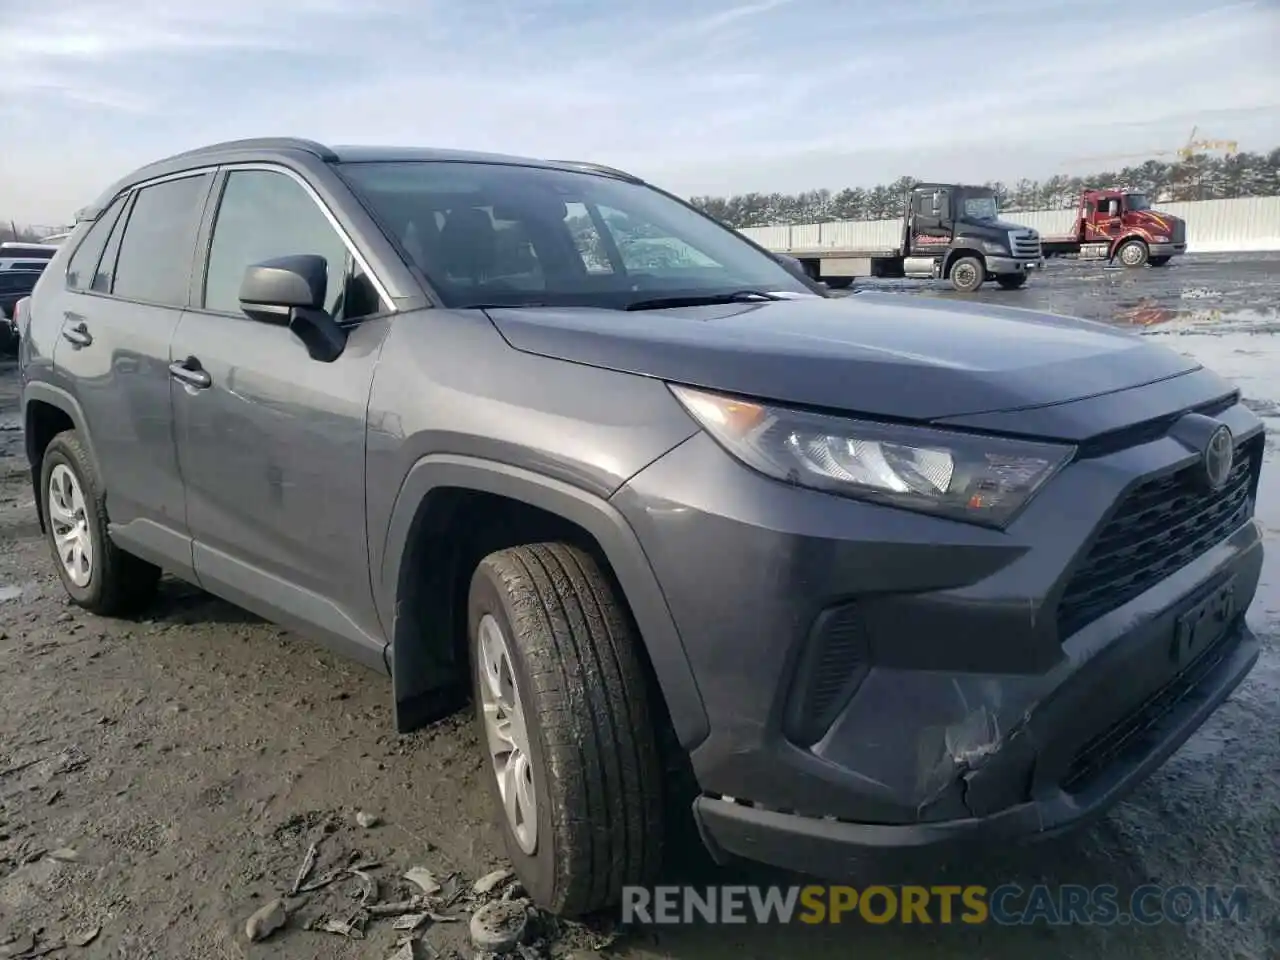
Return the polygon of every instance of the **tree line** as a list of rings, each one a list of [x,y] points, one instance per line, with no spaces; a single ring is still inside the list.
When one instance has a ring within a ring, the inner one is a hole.
[[[1198,155],[1172,163],[1151,159],[1139,165],[1081,176],[1056,175],[1042,181],[1022,179],[1013,184],[987,182],[999,198],[1001,211],[1010,212],[1074,207],[1082,189],[1117,186],[1145,193],[1153,203],[1280,195],[1280,147],[1265,153],[1240,153],[1222,158]],[[918,180],[905,175],[890,183],[869,188],[819,189],[792,195],[753,193],[723,197],[704,196],[691,198],[694,205],[734,228],[787,224],[798,224],[850,220],[883,220],[901,217],[904,196]],[[61,228],[21,226],[0,218],[0,240],[35,241]]]
[[[1199,154],[1172,164],[1152,159],[1138,165],[1080,176],[1056,175],[1042,181],[1022,179],[1013,184],[994,181],[985,184],[996,192],[1002,212],[1012,212],[1075,207],[1082,189],[1119,187],[1145,193],[1153,203],[1280,195],[1280,147],[1265,153],[1241,153],[1219,158]],[[890,183],[869,188],[819,189],[792,195],[753,193],[723,197],[702,196],[692,198],[692,204],[734,228],[854,220],[884,220],[902,217],[904,196],[919,180],[905,175]]]

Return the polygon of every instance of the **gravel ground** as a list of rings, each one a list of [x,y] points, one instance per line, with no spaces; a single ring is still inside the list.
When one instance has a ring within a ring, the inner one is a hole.
[[[378,900],[403,899],[415,891],[401,876],[413,867],[427,867],[446,888],[430,909],[462,921],[428,920],[422,941],[440,956],[469,955],[466,917],[483,899],[470,893],[473,880],[505,864],[481,784],[480,752],[468,717],[459,716],[408,737],[393,734],[388,681],[181,583],[164,582],[160,601],[145,622],[105,621],[67,606],[37,528],[17,420],[16,369],[0,360],[0,958],[38,929],[36,948],[69,941],[53,958],[387,958],[398,948],[391,920],[375,921],[360,941],[306,926],[350,917],[363,882],[354,874],[292,902],[288,925],[261,944],[247,943],[243,924],[252,913],[288,892],[312,842],[319,852],[312,879],[356,862],[377,862]],[[1049,844],[992,851],[980,861],[872,866],[859,883],[1022,883],[1245,885],[1252,893],[1246,922],[1209,925],[978,928],[901,926],[664,928],[633,931],[606,945],[609,922],[545,929],[541,953],[695,960],[847,956],[1024,958],[1031,950],[1050,957],[1276,958],[1280,951],[1280,551],[1273,546],[1249,619],[1266,648],[1251,678],[1188,745],[1099,825]],[[1242,385],[1253,408],[1273,422],[1279,414],[1280,255],[1188,257],[1164,270],[1127,271],[1055,261],[1023,291],[982,291],[981,298],[1131,325],[1206,362]],[[759,869],[714,870],[692,854],[671,876],[703,883],[792,882]],[[1279,436],[1272,434],[1258,508],[1270,539],[1280,531]],[[932,296],[951,296],[930,283],[887,287]],[[356,822],[359,811],[378,815],[373,827]]]

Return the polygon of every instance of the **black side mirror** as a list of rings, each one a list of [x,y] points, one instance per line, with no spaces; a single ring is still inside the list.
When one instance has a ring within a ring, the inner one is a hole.
[[[344,351],[347,333],[323,308],[328,277],[326,259],[317,255],[296,255],[269,260],[247,267],[243,278],[239,296],[241,308],[252,320],[286,326],[299,337],[313,359],[323,362],[332,362]]]

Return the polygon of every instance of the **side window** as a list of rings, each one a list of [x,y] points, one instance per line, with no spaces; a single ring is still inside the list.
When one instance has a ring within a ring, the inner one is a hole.
[[[336,318],[350,318],[370,312],[367,303],[357,307],[356,300],[368,298],[347,297],[348,248],[309,193],[289,175],[265,170],[233,170],[227,177],[212,235],[206,273],[203,306],[209,310],[240,314],[239,291],[246,267],[277,257],[310,254],[324,257],[328,266],[328,281],[324,304],[327,311]],[[350,312],[343,309],[347,299],[351,299]]]
[[[85,235],[69,261],[66,280],[68,288],[74,290],[87,290],[91,288],[100,261],[113,227],[127,199],[127,195],[118,198],[101,214]]]
[[[128,195],[124,200],[124,206],[112,229],[102,256],[95,271],[91,286],[92,291],[106,293],[111,292],[115,274],[115,269],[126,223],[128,219],[132,195]]]
[[[627,273],[641,272],[664,274],[677,277],[682,273],[690,273],[702,270],[721,270],[722,265],[662,227],[636,218],[616,209],[600,206],[598,210],[618,248]]]
[[[184,306],[187,302],[195,235],[208,185],[209,174],[204,174],[159,183],[140,189],[129,213],[116,264],[111,293],[125,298],[166,305]]]
[[[610,274],[614,272],[601,236],[584,203],[578,202],[568,202],[566,206],[565,222],[574,240],[575,246],[588,273],[595,274]]]

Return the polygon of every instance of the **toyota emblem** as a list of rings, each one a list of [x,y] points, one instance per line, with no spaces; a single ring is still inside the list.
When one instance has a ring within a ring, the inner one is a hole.
[[[1211,490],[1219,490],[1224,486],[1232,471],[1234,456],[1234,443],[1230,429],[1224,425],[1218,427],[1211,435],[1204,451],[1203,458],[1206,479]]]

